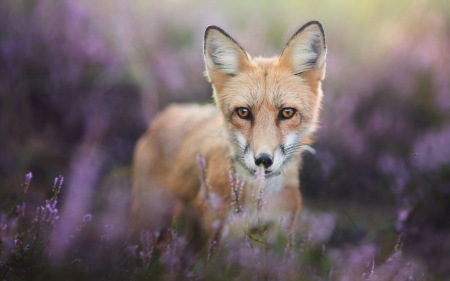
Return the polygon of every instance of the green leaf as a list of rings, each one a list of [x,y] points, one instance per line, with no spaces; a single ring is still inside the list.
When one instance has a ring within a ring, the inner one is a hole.
[[[175,216],[174,216],[172,221],[171,228],[173,231],[177,232],[177,221]]]

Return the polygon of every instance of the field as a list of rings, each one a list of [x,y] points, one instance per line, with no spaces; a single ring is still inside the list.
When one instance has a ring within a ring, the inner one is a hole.
[[[450,2],[442,0],[358,1],[239,1],[173,0],[167,1],[5,0],[0,2],[0,274],[4,280],[177,280],[181,279],[204,280],[448,280],[450,276],[450,96]],[[179,270],[179,249],[185,242],[177,223],[172,228],[173,238],[162,252],[153,250],[154,233],[145,234],[139,249],[124,243],[129,195],[132,152],[135,144],[157,112],[172,102],[211,103],[211,87],[203,76],[202,40],[205,28],[212,24],[222,27],[252,55],[271,56],[280,53],[290,36],[308,20],[318,20],[324,25],[328,49],[323,109],[314,147],[316,154],[305,153],[300,186],[305,202],[298,232],[291,244],[281,235],[271,243],[263,243],[264,237],[252,239],[245,235],[237,235],[216,248],[210,247],[186,273]]]

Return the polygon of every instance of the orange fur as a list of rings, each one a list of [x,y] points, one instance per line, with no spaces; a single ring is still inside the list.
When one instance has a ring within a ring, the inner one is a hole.
[[[301,165],[301,152],[310,142],[311,135],[316,128],[322,99],[321,81],[324,77],[326,48],[322,27],[319,22],[310,22],[300,29],[287,44],[280,57],[268,58],[252,58],[227,34],[218,27],[209,27],[205,33],[204,51],[207,77],[212,84],[216,106],[182,105],[171,105],[154,120],[146,134],[138,141],[134,156],[131,220],[135,229],[148,229],[160,231],[169,227],[173,215],[184,216],[187,222],[195,226],[193,233],[197,241],[212,235],[219,239],[222,226],[226,223],[230,210],[231,195],[230,170],[235,171],[235,176],[245,181],[242,203],[246,209],[255,203],[251,196],[259,186],[253,173],[260,165],[265,165],[266,177],[266,204],[261,213],[262,219],[267,222],[285,216],[288,220],[288,232],[294,231],[296,221],[301,208],[298,173]],[[199,190],[201,184],[196,156],[201,155],[206,159],[205,182],[213,203],[209,205]],[[294,113],[291,118],[283,118],[282,111],[286,109],[292,109]],[[244,118],[238,114],[239,108],[244,108],[250,117]],[[220,227],[211,227],[217,221]],[[194,247],[201,247],[201,240]]]

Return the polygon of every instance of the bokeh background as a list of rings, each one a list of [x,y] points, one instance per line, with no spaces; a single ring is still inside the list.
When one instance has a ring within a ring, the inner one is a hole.
[[[450,276],[450,2],[446,0],[348,1],[187,0],[147,1],[95,0],[5,0],[0,2],[0,210],[4,213],[20,190],[27,172],[33,172],[32,186],[27,196],[30,206],[41,204],[51,193],[54,178],[61,174],[66,178],[59,202],[61,221],[55,232],[54,241],[69,235],[86,213],[92,213],[100,234],[105,224],[115,225],[115,235],[122,235],[128,202],[130,166],[134,144],[160,109],[172,102],[211,102],[211,88],[203,76],[202,40],[205,28],[212,23],[224,29],[252,55],[272,56],[278,54],[292,34],[309,20],[319,20],[324,26],[328,45],[327,74],[323,86],[325,94],[320,129],[316,135],[315,154],[305,154],[301,189],[305,197],[306,211],[333,220],[326,243],[336,248],[370,243],[380,258],[393,248],[400,233],[404,233],[404,251],[437,276]]]

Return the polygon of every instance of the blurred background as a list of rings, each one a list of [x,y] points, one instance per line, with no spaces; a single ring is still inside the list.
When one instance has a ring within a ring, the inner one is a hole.
[[[404,251],[438,276],[450,276],[450,91],[450,2],[446,0],[348,1],[184,0],[151,1],[89,0],[7,0],[0,3],[0,213],[9,208],[24,182],[25,174],[31,171],[34,177],[28,195],[30,216],[34,216],[32,206],[40,204],[50,196],[54,178],[60,175],[66,177],[58,205],[61,218],[54,235],[55,246],[70,234],[86,213],[91,213],[99,234],[105,225],[115,225],[115,235],[122,235],[128,202],[130,167],[134,145],[156,113],[171,102],[211,102],[211,88],[203,76],[202,40],[205,28],[212,23],[224,29],[252,55],[270,56],[279,54],[289,38],[308,20],[319,20],[324,26],[328,45],[327,74],[323,85],[324,101],[319,130],[316,135],[315,154],[306,154],[301,179],[306,211],[332,221],[326,243],[336,248],[372,242],[378,257],[386,256],[394,247],[400,233],[404,233]]]

